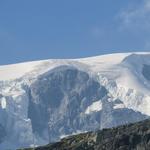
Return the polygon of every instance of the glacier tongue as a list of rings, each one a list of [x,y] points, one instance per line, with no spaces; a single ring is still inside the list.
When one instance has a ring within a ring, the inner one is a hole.
[[[0,138],[0,149],[27,147],[46,144],[57,140],[64,135],[74,134],[79,132],[83,132],[116,126],[145,119],[150,116],[150,96],[149,92],[150,88],[150,82],[149,78],[150,74],[150,53],[128,53],[126,54],[114,54],[82,59],[66,60],[49,60],[5,66],[0,66],[0,129],[1,133]]]

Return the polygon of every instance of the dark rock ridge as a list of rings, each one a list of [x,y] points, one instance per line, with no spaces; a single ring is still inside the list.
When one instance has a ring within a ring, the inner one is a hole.
[[[103,129],[102,131],[90,132],[82,134],[71,136],[63,139],[59,142],[41,147],[35,148],[35,150],[150,150],[150,120],[146,120],[144,121],[132,124],[120,126],[116,128],[108,129]],[[31,148],[27,149],[25,150],[34,150]]]

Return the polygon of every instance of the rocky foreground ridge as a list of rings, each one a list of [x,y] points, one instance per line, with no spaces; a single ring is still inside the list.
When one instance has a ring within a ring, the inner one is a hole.
[[[89,132],[77,135],[70,136],[63,139],[59,142],[58,142],[41,147],[35,148],[35,150],[150,150],[150,120],[147,120],[127,125],[120,126],[116,128],[107,129],[103,129],[102,131]],[[22,150],[33,150],[33,148],[28,148],[30,149],[19,149]]]

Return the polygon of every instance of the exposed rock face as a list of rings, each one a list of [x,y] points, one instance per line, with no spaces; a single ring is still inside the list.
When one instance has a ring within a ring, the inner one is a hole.
[[[33,131],[40,136],[44,137],[44,134],[49,133],[49,140],[52,141],[58,140],[61,135],[71,134],[77,131],[87,131],[92,128],[94,130],[100,128],[100,114],[90,115],[86,115],[84,112],[86,108],[94,102],[99,100],[103,98],[108,93],[106,89],[88,75],[86,72],[80,71],[78,69],[68,66],[61,66],[39,77],[35,83],[30,87],[30,94],[29,111],[28,115],[32,122]]]
[[[140,122],[133,124],[121,126],[116,128],[108,129],[104,129],[101,131],[94,132],[90,132],[73,136],[71,136],[67,138],[62,139],[61,141],[53,144],[50,144],[44,147],[35,148],[35,150],[149,150],[150,148],[150,120],[145,120],[147,121]],[[31,149],[25,149],[28,150],[33,150]]]
[[[89,76],[86,72],[81,71],[76,68],[69,66],[60,66],[42,75],[31,85],[29,95],[29,103],[28,116],[31,120],[33,132],[47,141],[51,142],[56,141],[60,139],[61,135],[70,135],[79,132],[83,132],[87,131],[113,127],[116,126],[127,123],[134,122],[147,118],[147,116],[129,109],[125,108],[119,109],[121,108],[114,109],[114,107],[122,104],[121,101],[117,100],[113,101],[114,102],[109,101],[108,91],[95,80]],[[97,111],[86,114],[85,112],[88,106],[89,106],[98,101],[102,102],[102,108]]]

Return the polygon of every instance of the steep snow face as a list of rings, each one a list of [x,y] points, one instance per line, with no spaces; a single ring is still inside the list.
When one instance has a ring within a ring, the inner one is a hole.
[[[101,84],[102,85],[106,87],[106,89],[110,92],[113,97],[118,98],[123,101],[126,107],[134,110],[142,112],[143,114],[150,115],[150,92],[149,94],[150,89],[149,74],[150,58],[150,54],[133,54],[124,58],[121,63],[120,62],[117,66],[110,69],[111,74],[115,74],[117,76],[113,79],[112,76],[101,72],[101,71],[97,73],[97,75],[98,79]]]
[[[125,88],[129,88],[133,89],[137,91],[141,91],[147,94],[149,94],[149,91],[150,87],[147,81],[144,77],[142,72],[143,68],[143,66],[145,71],[147,72],[146,68],[144,67],[145,65],[149,65],[150,63],[150,53],[128,53],[124,54],[116,54],[104,55],[93,58],[87,58],[79,60],[81,62],[87,65],[90,70],[91,71],[105,77],[110,80],[112,79],[118,83],[116,84]]]
[[[149,71],[148,67],[150,64],[150,54],[144,55],[132,54],[124,59],[121,64],[121,67],[124,68],[124,72],[122,72],[122,73],[126,72],[125,76],[126,75],[128,80],[124,80],[124,83],[122,80],[126,78],[123,78],[123,74],[122,74],[120,79],[117,79],[122,81],[124,86],[129,87],[136,90],[137,91],[141,91],[145,93],[145,94],[149,94],[149,92],[150,88],[149,83],[146,77],[149,75]]]
[[[56,140],[65,135],[74,134],[78,132],[82,132],[116,126],[145,119],[150,116],[150,66],[150,53],[128,53],[124,54],[116,54],[104,55],[95,57],[69,60],[48,60],[10,65],[0,67],[0,131],[2,131],[0,137],[0,149],[26,147],[37,145],[42,145]]]

